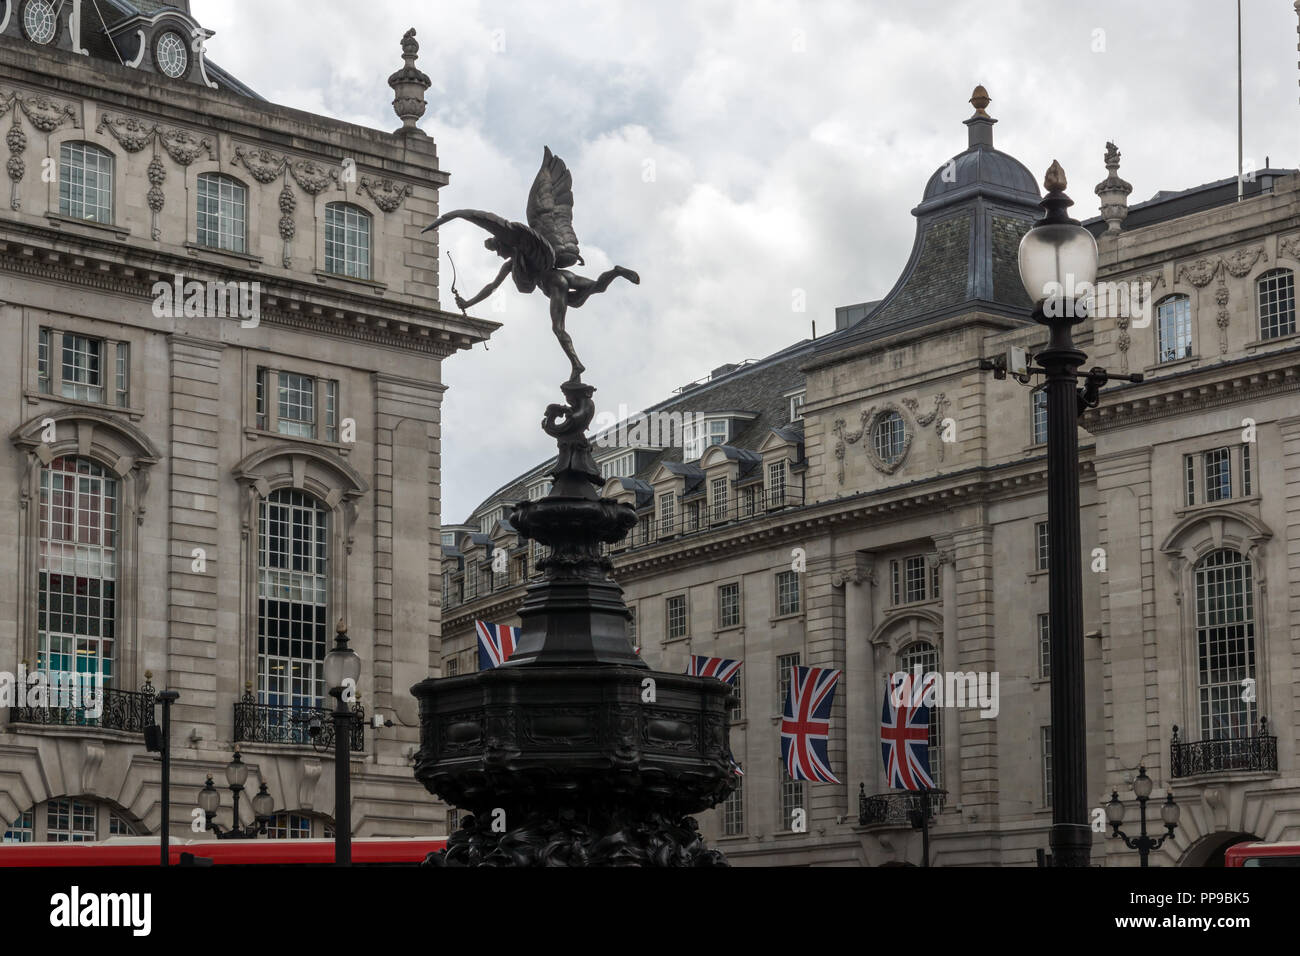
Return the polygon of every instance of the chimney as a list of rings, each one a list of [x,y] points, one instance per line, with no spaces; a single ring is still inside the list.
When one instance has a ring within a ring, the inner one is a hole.
[[[993,148],[992,127],[997,121],[984,110],[992,101],[983,85],[976,85],[969,102],[975,107],[975,113],[963,123],[968,126],[968,148]]]
[[[1121,226],[1128,213],[1127,197],[1133,189],[1132,185],[1118,176],[1121,154],[1114,143],[1107,142],[1104,160],[1109,176],[1094,188],[1101,202],[1100,217],[1107,222],[1107,234],[1116,234],[1121,230]]]

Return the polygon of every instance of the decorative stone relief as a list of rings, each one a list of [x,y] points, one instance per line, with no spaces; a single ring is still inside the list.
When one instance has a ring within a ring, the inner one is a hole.
[[[279,206],[282,214],[279,223],[279,230],[283,243],[283,266],[287,269],[291,264],[291,245],[296,232],[296,228],[293,216],[297,201],[287,181],[283,185],[279,197]]]
[[[1137,275],[1128,280],[1131,289],[1136,290],[1136,299],[1130,298],[1129,308],[1126,315],[1122,309],[1116,319],[1116,325],[1118,330],[1117,345],[1120,353],[1121,371],[1126,373],[1129,368],[1128,352],[1132,341],[1129,331],[1133,313],[1151,304],[1143,301],[1142,295],[1149,289],[1152,299],[1156,287],[1164,284],[1164,271],[1150,273]]]
[[[1239,279],[1245,277],[1259,260],[1268,261],[1268,257],[1262,245],[1242,249],[1220,256],[1203,257],[1190,264],[1180,264],[1176,273],[1176,281],[1186,280],[1198,289],[1206,286],[1213,279],[1218,278],[1215,298],[1218,309],[1216,320],[1220,333],[1220,353],[1226,354],[1228,347],[1227,330],[1230,320],[1230,313],[1227,307],[1230,299],[1230,293],[1226,283],[1226,274]]]
[[[23,154],[28,143],[27,135],[21,128],[19,116],[24,114],[36,129],[48,134],[58,129],[69,118],[74,129],[80,127],[77,111],[73,105],[48,98],[42,94],[24,94],[19,91],[12,90],[7,92],[0,91],[0,117],[12,111],[12,121],[10,129],[6,135],[6,145],[11,155],[6,164],[6,170],[11,182],[10,206],[15,212],[21,208],[21,200],[18,194],[19,185],[25,174],[26,166]]]
[[[874,412],[876,406],[872,406],[862,412],[860,416],[860,428],[855,432],[849,434],[846,430],[846,422],[842,419],[836,419],[833,424],[832,431],[837,437],[837,441],[834,452],[838,467],[838,483],[843,486],[845,478],[844,458],[847,452],[847,446],[858,443],[865,433],[867,424]]]
[[[366,192],[380,209],[386,213],[390,213],[396,210],[405,198],[412,193],[413,187],[408,184],[399,184],[390,179],[374,179],[363,176],[360,180],[360,190]]]
[[[337,186],[339,179],[339,170],[322,166],[310,160],[288,161],[288,170],[295,181],[305,192],[314,197],[323,191],[333,183]]]
[[[269,184],[279,177],[287,164],[286,158],[267,149],[254,147],[236,146],[234,164],[243,166],[260,184]]]
[[[933,398],[934,405],[933,409],[924,415],[918,414],[919,403],[917,399],[908,397],[902,400],[902,404],[911,412],[917,423],[922,428],[927,427],[933,423],[940,440],[939,451],[940,462],[944,460],[947,443],[943,440],[944,424],[944,414],[951,404],[944,393],[940,393]]]
[[[213,158],[213,151],[210,142],[185,129],[164,126],[134,117],[106,113],[101,116],[96,133],[108,132],[128,153],[136,153],[151,145],[155,151],[146,173],[150,186],[146,196],[151,213],[151,237],[155,242],[161,239],[159,216],[165,204],[163,185],[166,179],[166,170],[158,154],[159,144],[174,161],[183,167],[190,165],[204,152]]]
[[[1300,234],[1279,239],[1277,250],[1277,256],[1300,260]]]

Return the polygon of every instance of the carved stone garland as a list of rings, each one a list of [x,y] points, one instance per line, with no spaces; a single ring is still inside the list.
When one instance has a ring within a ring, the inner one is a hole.
[[[1129,331],[1134,311],[1140,310],[1144,304],[1142,297],[1147,287],[1151,290],[1149,297],[1154,299],[1154,289],[1164,283],[1163,271],[1138,275],[1127,281],[1136,285],[1138,292],[1136,299],[1130,299],[1129,308],[1126,314],[1116,315],[1116,325],[1118,330],[1117,347],[1120,353],[1121,371],[1126,373],[1129,369],[1128,351],[1131,345],[1131,336]]]
[[[880,406],[871,405],[859,415],[860,427],[850,434],[843,419],[836,419],[832,426],[832,432],[837,438],[834,453],[837,463],[837,479],[841,486],[845,480],[845,458],[848,446],[856,444],[873,429],[880,418],[891,412],[901,413],[901,408],[893,403],[886,403]],[[925,414],[918,414],[919,402],[914,398],[904,398],[901,403],[910,413],[919,427],[924,428],[933,424],[940,441],[940,461],[944,458],[946,444],[943,440],[944,414],[951,404],[943,392],[933,397],[933,408]],[[886,475],[894,473],[907,458],[913,438],[913,430],[907,429],[905,433],[904,446],[897,459],[892,462],[883,461],[869,441],[865,446],[868,462],[878,471]]]
[[[6,135],[6,145],[11,155],[6,164],[6,170],[11,182],[10,208],[15,211],[21,210],[21,201],[18,191],[27,167],[23,155],[28,144],[27,136],[20,126],[19,114],[25,115],[37,130],[48,134],[60,128],[66,120],[71,120],[72,128],[80,128],[77,111],[73,105],[49,98],[39,93],[24,94],[16,89],[7,93],[0,92],[0,117],[12,110],[12,124]]]
[[[1226,273],[1238,278],[1244,278],[1259,260],[1268,261],[1268,257],[1262,245],[1238,250],[1221,256],[1203,257],[1190,264],[1185,263],[1179,266],[1176,275],[1176,281],[1186,280],[1198,289],[1205,287],[1213,278],[1218,280],[1215,292],[1215,300],[1218,307],[1217,324],[1220,331],[1220,353],[1225,355],[1228,349],[1227,330],[1230,319],[1230,313],[1227,307],[1230,299],[1230,292],[1226,283]]]
[[[265,148],[236,146],[234,163],[244,166],[256,181],[265,185],[273,182],[278,178],[283,180],[278,199],[280,212],[279,233],[283,242],[282,263],[285,268],[291,267],[292,243],[296,235],[296,226],[293,216],[297,206],[297,200],[287,181],[291,177],[305,193],[314,198],[332,185],[337,188],[341,179],[339,170],[308,159],[293,159]]]
[[[146,195],[148,205],[151,211],[151,238],[155,241],[162,239],[159,218],[165,204],[164,184],[168,173],[158,153],[159,145],[180,167],[188,167],[205,152],[211,160],[214,154],[210,142],[186,129],[151,123],[132,116],[123,116],[104,113],[96,129],[97,134],[106,131],[129,153],[138,153],[152,144],[154,154],[146,171],[150,187]]]
[[[1296,234],[1279,240],[1277,248],[1277,256],[1296,260],[1300,260],[1300,234]]]

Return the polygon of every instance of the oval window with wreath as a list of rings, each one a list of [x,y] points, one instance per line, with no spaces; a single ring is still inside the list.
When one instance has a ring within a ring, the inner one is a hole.
[[[892,407],[885,407],[876,414],[869,425],[871,440],[867,447],[869,458],[876,469],[886,474],[892,474],[904,461],[910,448],[912,436],[907,430],[904,419],[899,409]]]

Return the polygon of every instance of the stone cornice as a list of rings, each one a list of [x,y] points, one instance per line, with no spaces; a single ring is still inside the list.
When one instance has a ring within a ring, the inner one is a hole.
[[[272,147],[306,153],[315,157],[351,156],[361,165],[440,188],[450,180],[447,173],[437,168],[436,146],[430,138],[425,148],[412,148],[409,138],[246,97],[230,91],[209,89],[195,84],[143,83],[140,72],[102,60],[87,58],[59,50],[43,48],[27,43],[0,42],[0,80],[61,97],[90,101],[110,111],[128,111],[148,120],[194,127],[208,134],[222,133]]]
[[[1082,427],[1094,434],[1175,416],[1180,416],[1287,392],[1294,392],[1300,384],[1300,345],[1275,352],[1251,356],[1151,379],[1140,384],[1102,391],[1102,403],[1098,408],[1088,410],[1081,420]]]
[[[31,277],[36,280],[93,289],[140,299],[142,308],[147,308],[155,281],[170,282],[176,273],[194,279],[258,281],[263,288],[260,322],[264,324],[302,330],[368,344],[427,353],[443,358],[486,339],[500,324],[344,290],[330,290],[327,302],[318,283],[236,269],[202,260],[153,251],[143,254],[128,247],[125,254],[148,259],[147,265],[120,261],[124,247],[92,237],[77,237],[75,250],[68,249],[70,237],[28,224],[9,222],[6,229],[27,234],[10,238],[0,235],[0,272]]]

